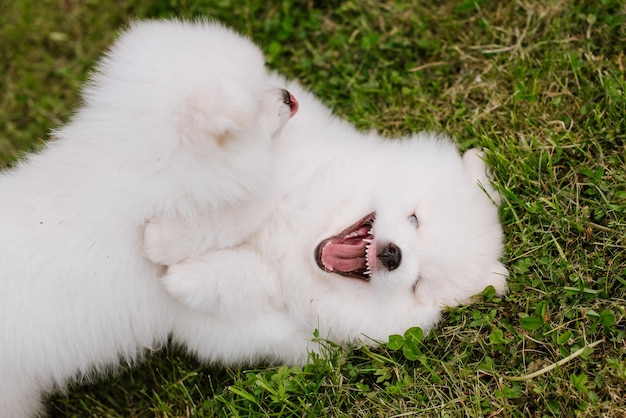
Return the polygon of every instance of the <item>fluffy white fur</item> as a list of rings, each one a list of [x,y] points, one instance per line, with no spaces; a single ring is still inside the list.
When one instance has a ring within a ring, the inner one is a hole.
[[[141,250],[143,223],[157,214],[167,214],[178,219],[196,219],[202,215],[227,226],[239,223],[237,207],[254,208],[262,212],[273,169],[271,156],[272,136],[294,112],[281,89],[275,87],[264,66],[263,56],[254,44],[220,25],[207,22],[150,21],[135,24],[122,34],[98,68],[83,94],[83,103],[68,125],[59,130],[41,152],[29,156],[12,170],[0,174],[0,417],[24,417],[39,414],[41,393],[64,386],[69,380],[83,377],[122,361],[132,361],[148,349],[156,349],[166,342],[177,317],[185,312],[164,290],[158,279],[162,269],[147,260]],[[258,219],[250,217],[244,228],[234,228],[216,238],[221,246],[239,243]]]
[[[159,215],[145,228],[145,249],[155,263],[169,266],[161,281],[174,297],[190,309],[189,315],[176,317],[173,336],[201,358],[212,362],[231,363],[265,360],[273,362],[301,363],[307,360],[307,351],[320,349],[311,337],[317,328],[321,337],[343,344],[381,340],[415,325],[428,330],[438,321],[442,308],[465,302],[491,284],[500,295],[506,291],[506,270],[499,260],[502,253],[502,233],[497,211],[498,195],[490,185],[480,151],[468,150],[462,157],[449,139],[426,133],[394,140],[384,139],[374,133],[361,133],[335,117],[309,93],[294,84],[286,86],[299,99],[301,112],[281,130],[274,140],[275,184],[271,194],[272,209],[260,227],[240,245],[215,251],[212,231],[220,226],[208,216],[189,220]],[[370,248],[372,274],[368,281],[347,277],[318,266],[315,252],[318,244],[375,211]],[[391,243],[402,253],[401,261],[387,268],[379,257]],[[246,223],[256,215],[251,210],[239,222]],[[276,76],[276,84],[286,83]]]

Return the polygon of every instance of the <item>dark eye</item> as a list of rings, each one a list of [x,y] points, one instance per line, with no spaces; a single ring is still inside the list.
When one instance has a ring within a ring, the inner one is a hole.
[[[410,223],[414,228],[417,228],[419,223],[416,215],[412,215],[408,217],[409,224]]]

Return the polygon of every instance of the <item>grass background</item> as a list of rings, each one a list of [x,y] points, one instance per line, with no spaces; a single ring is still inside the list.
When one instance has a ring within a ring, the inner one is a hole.
[[[375,128],[390,136],[427,128],[450,133],[462,148],[484,146],[504,200],[501,211],[506,237],[505,262],[510,269],[510,294],[501,301],[487,291],[479,304],[446,311],[443,323],[424,339],[414,329],[385,347],[344,352],[329,345],[328,353],[302,368],[210,368],[171,348],[148,357],[141,365],[75,388],[50,400],[49,407],[52,416],[414,416],[555,416],[626,417],[626,235],[626,74],[626,6],[619,0],[520,0],[507,2],[479,0],[413,1],[364,1],[159,0],[155,1],[77,0],[17,0],[0,3],[0,167],[11,165],[22,153],[41,146],[50,130],[65,122],[76,105],[79,89],[93,63],[123,25],[134,17],[213,16],[251,36],[267,54],[269,65],[305,84],[338,113],[360,128]]]

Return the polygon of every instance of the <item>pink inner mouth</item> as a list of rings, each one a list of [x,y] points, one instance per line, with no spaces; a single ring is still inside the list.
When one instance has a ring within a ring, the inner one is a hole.
[[[324,240],[316,247],[316,260],[319,267],[328,272],[333,272],[348,277],[358,278],[366,281],[370,278],[372,269],[375,267],[376,259],[375,251],[371,250],[374,237],[371,232],[374,223],[375,213],[371,213],[366,216],[337,235]]]

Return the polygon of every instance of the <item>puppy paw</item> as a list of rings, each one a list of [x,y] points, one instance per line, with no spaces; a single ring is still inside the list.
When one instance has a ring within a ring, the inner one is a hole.
[[[170,294],[173,297],[188,308],[195,310],[211,311],[216,303],[219,294],[215,288],[216,284],[208,275],[208,271],[205,265],[201,262],[194,259],[190,259],[169,267],[167,274],[161,280],[163,285]]]
[[[176,222],[168,220],[164,218],[156,218],[147,222],[144,227],[142,239],[142,249],[145,257],[152,262],[160,265],[171,266],[185,259],[188,255],[184,250],[184,244],[181,238],[182,232],[182,227],[178,226]]]

